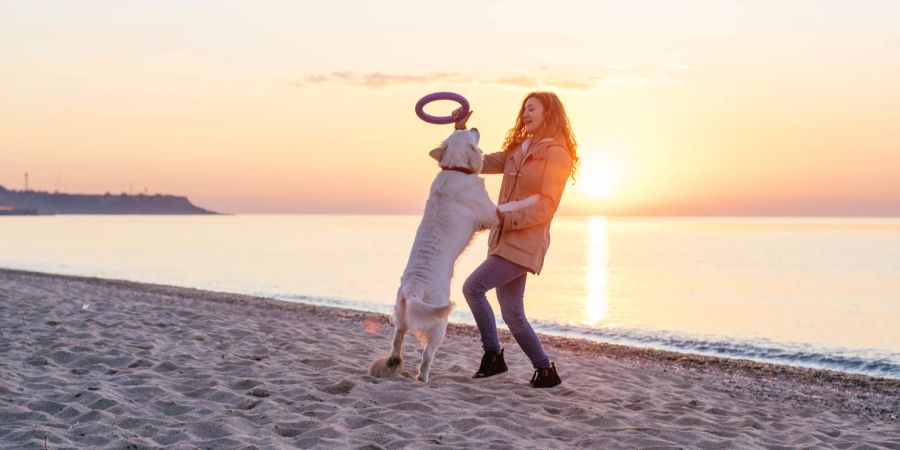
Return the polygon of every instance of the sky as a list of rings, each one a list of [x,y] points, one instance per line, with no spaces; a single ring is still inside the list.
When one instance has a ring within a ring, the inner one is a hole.
[[[567,186],[559,214],[654,215],[900,216],[900,3],[888,1],[500,1],[494,0],[345,2],[265,1],[0,1],[0,186],[22,190],[27,172],[31,189],[85,193],[147,192],[185,195],[204,208],[234,213],[420,214],[437,166],[426,154],[452,131],[452,125],[428,125],[413,114],[416,101],[429,92],[452,91],[466,96],[475,111],[468,124],[479,128],[484,152],[497,152],[527,93],[538,90],[556,91],[568,111],[578,141],[581,164],[576,180]],[[492,198],[499,192],[499,175],[485,175]],[[428,108],[434,115],[450,111],[454,105],[444,101]]]

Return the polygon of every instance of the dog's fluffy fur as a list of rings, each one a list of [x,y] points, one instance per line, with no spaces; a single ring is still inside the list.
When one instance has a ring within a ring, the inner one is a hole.
[[[471,241],[476,232],[497,225],[496,206],[489,198],[482,178],[477,176],[483,165],[483,153],[478,147],[479,135],[476,129],[456,131],[439,146],[441,167],[464,167],[472,170],[474,174],[470,175],[456,171],[442,170],[433,181],[422,220],[417,231],[412,249],[398,290],[392,322],[396,328],[390,356],[376,360],[369,368],[369,374],[376,377],[385,377],[397,374],[402,368],[401,349],[406,331],[414,332],[425,347],[417,376],[418,380],[427,382],[433,358],[444,337],[448,317],[454,305],[450,300],[450,281],[456,260]],[[538,195],[502,205],[502,211],[511,211],[537,203]]]

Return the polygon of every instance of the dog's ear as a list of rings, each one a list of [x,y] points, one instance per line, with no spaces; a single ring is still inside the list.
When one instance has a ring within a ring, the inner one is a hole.
[[[429,156],[438,161],[439,162],[441,161],[443,154],[447,147],[446,140],[440,144],[440,145],[429,152]]]

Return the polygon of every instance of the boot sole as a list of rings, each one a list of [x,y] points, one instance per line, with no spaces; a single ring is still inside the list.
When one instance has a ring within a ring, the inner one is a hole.
[[[471,379],[475,381],[481,381],[491,379],[497,379],[503,377],[504,377],[509,374],[509,370],[503,372],[489,376],[485,377],[476,378],[472,377]]]

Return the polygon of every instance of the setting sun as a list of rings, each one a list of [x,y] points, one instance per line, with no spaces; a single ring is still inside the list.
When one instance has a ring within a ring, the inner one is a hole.
[[[574,189],[583,196],[593,199],[604,199],[614,194],[620,186],[621,169],[618,164],[612,163],[611,153],[617,153],[613,149],[605,147],[585,148],[580,157],[580,164]]]
[[[608,167],[591,167],[582,173],[583,178],[579,178],[576,185],[579,190],[592,197],[599,198],[604,198],[613,193],[616,187],[616,182],[612,170]]]

